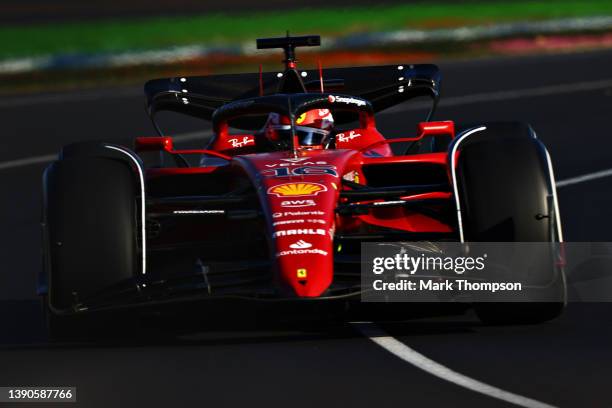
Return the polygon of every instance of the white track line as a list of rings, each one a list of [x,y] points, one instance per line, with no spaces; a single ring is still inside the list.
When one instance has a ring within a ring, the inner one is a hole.
[[[439,106],[444,107],[456,106],[477,103],[511,100],[522,98],[557,95],[561,94],[577,92],[583,92],[604,89],[612,87],[612,78],[603,80],[546,86],[524,89],[493,92],[451,97],[441,99]]]
[[[18,96],[0,100],[0,108],[8,108],[46,104],[72,103],[79,102],[89,102],[107,99],[142,98],[142,88],[126,88],[114,89],[113,88],[102,90],[86,90],[75,92],[58,93],[54,94],[28,95]]]
[[[582,82],[516,90],[483,93],[445,98],[440,103],[440,107],[447,107],[486,102],[517,99],[521,98],[554,95],[567,93],[598,90],[612,87],[612,78],[598,81]],[[0,170],[47,162],[55,159],[56,155],[45,155],[4,162],[0,162]],[[210,137],[210,131],[192,132],[178,135],[173,139],[177,142],[193,141]],[[572,179],[557,182],[557,187],[561,187],[579,182],[607,176],[612,169],[576,177],[579,181],[569,183]],[[393,108],[380,114],[390,114],[407,111],[422,109],[430,104],[415,103],[417,104]],[[36,96],[31,99],[16,100],[15,107],[30,103],[36,103]],[[58,103],[61,99],[50,97],[41,97],[39,101]],[[10,101],[5,101],[0,107],[10,106]],[[96,100],[96,95],[92,95],[92,100]]]
[[[50,162],[57,159],[57,154],[48,154],[46,155],[36,156],[32,157],[2,162],[0,162],[0,170],[15,168],[38,164]],[[206,131],[202,131],[185,133],[179,134],[173,138],[176,143],[195,141],[200,140],[204,142],[212,136],[212,132],[208,130]]]
[[[50,162],[57,159],[57,154],[49,154],[47,155],[37,156],[28,158],[12,160],[10,161],[0,162],[0,170],[8,169],[26,166],[37,164]]]
[[[604,89],[612,86],[612,78],[599,80],[571,83],[503,91],[488,92],[461,96],[453,96],[442,98],[439,106],[443,107],[502,100],[508,100],[526,97],[532,97]],[[77,102],[89,102],[107,99],[116,99],[138,97],[142,92],[140,88],[121,88],[119,89],[91,90],[53,94],[29,95],[8,98],[0,101],[0,108],[18,107],[42,104],[51,104]],[[415,104],[389,109],[380,113],[383,114],[420,109],[430,106],[430,103],[415,103]]]
[[[0,170],[3,170],[50,162],[57,159],[57,155],[53,154],[45,155],[9,161],[4,162],[0,162]],[[556,181],[556,187],[560,188],[585,182],[612,176],[612,169],[607,169],[578,176],[564,180]],[[177,142],[184,142],[198,140],[206,141],[206,139],[212,134],[209,132],[192,132],[178,135],[173,139]]]
[[[489,92],[459,96],[441,97],[438,108],[452,107],[470,104],[512,100],[523,98],[546,96],[577,92],[582,92],[599,90],[612,88],[612,78],[602,80],[545,86],[534,88]],[[394,114],[402,112],[429,109],[432,103],[428,101],[418,101],[411,104],[408,103],[391,108],[379,113],[379,115]]]
[[[390,336],[380,328],[371,322],[356,322],[352,324],[359,332],[378,345],[402,360],[409,363],[422,370],[432,375],[470,390],[519,406],[527,408],[554,408],[554,406],[523,396],[509,392],[474,379],[450,369],[421,354],[395,338]]]
[[[554,408],[554,406],[526,397],[512,393],[468,377],[436,362],[409,347],[393,337],[389,336],[381,329],[371,323],[352,323],[361,333],[375,343],[399,358],[432,375],[476,392],[526,408]],[[604,80],[519,90],[477,94],[446,98],[440,106],[454,106],[475,103],[523,98],[602,89],[612,86],[612,80]],[[48,162],[56,159],[58,155],[46,155],[8,161],[0,163],[0,170],[19,167]],[[556,182],[557,188],[593,180],[605,177],[612,176],[612,169],[608,169]],[[203,140],[211,136],[210,130],[205,132],[193,132],[177,135],[173,140],[180,142]],[[20,100],[11,105],[4,103],[2,107],[27,105],[33,102],[59,102],[58,98],[38,99],[33,98],[29,100]],[[416,106],[397,110],[395,112],[420,108]]]
[[[559,181],[556,183],[556,187],[558,188],[576,184],[580,183],[594,180],[606,177],[612,176],[612,169],[603,170],[591,173]]]

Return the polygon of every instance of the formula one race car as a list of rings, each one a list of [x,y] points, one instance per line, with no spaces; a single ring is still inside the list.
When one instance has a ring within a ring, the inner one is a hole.
[[[43,182],[44,270],[40,277],[39,293],[46,297],[51,316],[72,315],[92,311],[199,299],[360,302],[360,243],[388,241],[525,242],[562,242],[562,234],[550,157],[530,126],[520,123],[483,123],[456,134],[453,121],[429,121],[439,98],[440,72],[435,65],[424,64],[297,70],[295,47],[320,45],[319,36],[288,37],[257,40],[258,48],[283,48],[285,71],[159,79],[145,83],[148,112],[153,119],[158,111],[173,111],[212,121],[214,134],[204,150],[176,150],[171,137],[138,137],[132,148],[106,143],[78,142],[64,147],[58,159],[45,170]],[[418,127],[415,136],[387,139],[376,129],[376,113],[418,96],[430,96],[433,105],[429,115]],[[566,300],[563,280],[558,301],[547,304],[476,304],[476,311],[484,321],[500,323],[545,321],[559,315]],[[197,155],[197,166],[189,162],[189,155]]]

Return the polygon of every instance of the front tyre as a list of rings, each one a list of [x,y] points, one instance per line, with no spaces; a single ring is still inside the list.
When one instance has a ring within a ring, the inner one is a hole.
[[[465,242],[551,242],[551,248],[562,240],[552,167],[547,151],[529,126],[521,123],[511,122],[507,123],[490,123],[463,133],[456,138],[450,148],[451,160],[455,162],[454,177],[461,210],[463,238]],[[551,271],[551,283],[544,288],[547,302],[481,302],[474,305],[476,313],[484,324],[525,324],[538,323],[553,319],[560,315],[566,305],[566,284],[563,272],[554,262],[554,256],[552,250],[541,266]]]
[[[46,170],[43,177],[43,209],[45,272],[48,286],[48,305],[52,315],[50,321],[68,322],[61,315],[72,313],[82,306],[82,301],[96,295],[99,291],[119,282],[132,278],[140,267],[141,259],[139,252],[142,238],[138,235],[139,217],[139,202],[141,191],[141,179],[134,168],[138,163],[128,150],[114,150],[103,144],[83,143],[64,147],[61,159],[51,164]]]

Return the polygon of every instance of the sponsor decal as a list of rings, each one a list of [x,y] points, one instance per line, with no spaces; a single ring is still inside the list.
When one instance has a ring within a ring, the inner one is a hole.
[[[265,164],[266,167],[271,168],[283,167],[294,166],[304,166],[309,165],[307,166],[324,165],[328,165],[328,163],[324,161],[311,161],[307,162],[298,162],[276,163],[271,163]]]
[[[402,200],[396,200],[394,201],[388,201],[376,202],[370,203],[374,206],[391,206],[404,204],[408,201]]]
[[[291,163],[299,163],[308,159],[307,157],[304,157],[300,158],[288,158],[280,159],[280,160]]]
[[[281,251],[276,254],[277,257],[280,257],[290,255],[311,255],[313,254],[327,256],[328,252],[323,250],[317,249],[294,249],[296,250],[291,250]]]
[[[238,138],[232,138],[227,141],[232,145],[233,148],[237,148],[246,146],[250,144],[255,144],[255,139],[251,137],[247,136],[245,136],[240,139]]]
[[[231,107],[229,104],[223,105],[219,108],[219,111],[223,111],[229,109],[233,109],[238,108],[236,109],[242,108],[246,108],[252,105],[252,104],[256,102],[252,100],[245,100],[241,101],[238,101],[231,104]]]
[[[303,219],[294,219],[296,220],[291,220],[279,221],[273,222],[273,226],[283,225],[290,224],[294,224],[303,223],[306,221]]]
[[[347,173],[341,177],[345,180],[350,181],[355,183],[359,183],[360,177],[359,179],[359,175],[357,171],[352,171]]]
[[[303,123],[306,118],[307,115],[305,111],[304,113],[303,113],[297,118],[296,123],[296,124],[300,124]]]
[[[281,230],[273,233],[273,237],[280,237],[298,235],[326,235],[326,231],[323,229],[304,228],[302,229]]]
[[[309,222],[322,224],[326,224],[326,221],[321,219],[307,219],[306,222]]]
[[[288,211],[284,212],[277,212],[272,214],[273,219],[274,218],[289,217],[293,217],[318,216],[323,216],[325,213],[322,211]]]
[[[309,196],[314,196],[321,192],[327,191],[327,189],[324,185],[317,183],[285,183],[268,188],[268,194],[273,194],[279,197]]]
[[[273,226],[292,224],[311,223],[322,224],[326,224],[326,221],[321,219],[295,219],[291,220],[279,221],[273,222]]]
[[[303,207],[316,206],[316,205],[315,201],[311,199],[306,199],[308,200],[286,200],[282,201],[280,205],[283,207]]]
[[[309,243],[303,240],[300,240],[288,246],[293,249],[307,249],[312,247],[312,244]]]
[[[299,250],[290,250],[282,251],[277,253],[276,256],[279,257],[290,255],[314,255],[312,254],[327,256],[328,252],[318,249],[301,249],[303,250],[297,249]]]
[[[296,272],[296,275],[298,279],[306,279],[307,277],[307,269],[303,268],[298,268]]]
[[[339,142],[347,142],[351,141],[351,140],[362,136],[361,134],[352,130],[347,133],[349,134],[344,133],[340,133],[336,135],[336,140]]]
[[[351,97],[329,95],[327,100],[331,103],[339,103],[350,104],[354,104],[358,106],[364,106],[367,104],[364,100]]]
[[[338,177],[335,166],[331,165],[326,165],[322,166],[307,166],[292,168],[283,167],[279,168],[264,170],[260,173],[267,177],[284,177],[297,176],[320,175],[330,175],[336,177]]]
[[[185,214],[187,215],[192,214],[224,214],[226,210],[175,210],[174,209],[173,214]]]
[[[313,167],[307,167],[309,166],[294,168],[292,171],[294,175],[331,175],[337,177],[338,175],[336,171],[336,167],[332,165],[325,165],[327,166]]]

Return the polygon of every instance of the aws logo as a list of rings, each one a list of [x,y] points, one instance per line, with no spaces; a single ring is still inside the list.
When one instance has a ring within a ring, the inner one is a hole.
[[[306,199],[304,200],[284,200],[279,204],[283,207],[294,208],[301,207],[305,207],[316,206],[316,204],[314,200],[310,199]]]
[[[273,194],[279,197],[309,196],[314,196],[321,192],[327,191],[327,189],[324,185],[317,183],[286,183],[275,186],[268,188],[268,194]]]

